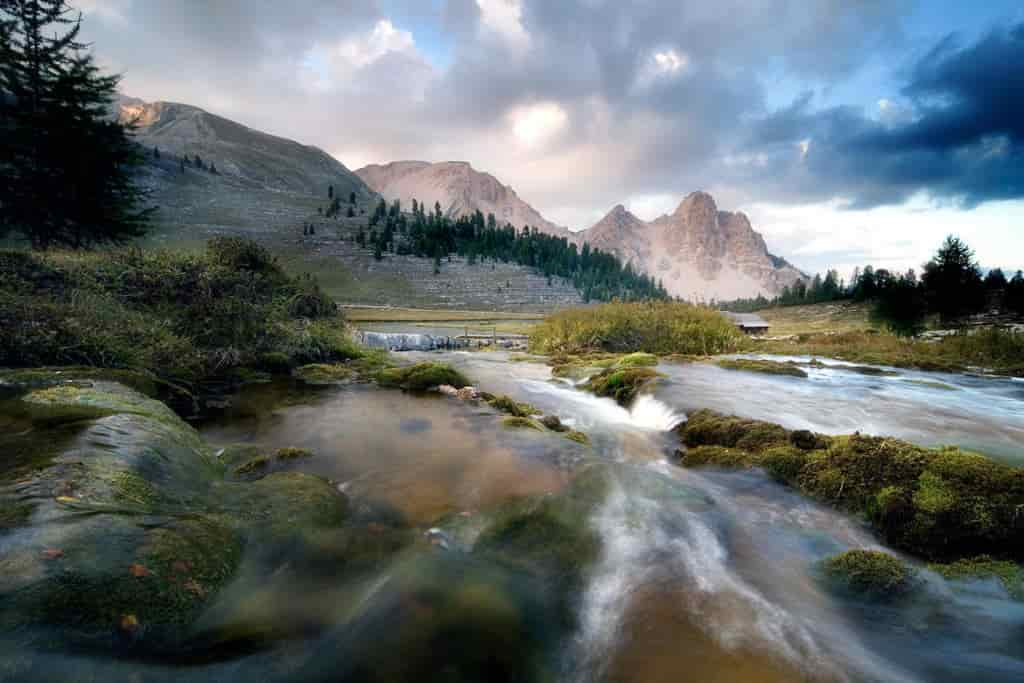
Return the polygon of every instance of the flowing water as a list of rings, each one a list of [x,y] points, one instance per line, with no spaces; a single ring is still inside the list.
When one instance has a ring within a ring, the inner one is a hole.
[[[809,501],[758,473],[681,469],[667,460],[678,443],[671,431],[692,409],[709,408],[828,433],[863,432],[894,435],[925,444],[958,444],[1019,464],[1024,440],[1024,385],[1008,380],[910,372],[872,377],[841,367],[810,368],[807,380],[722,370],[709,364],[661,365],[666,380],[628,410],[555,379],[541,363],[513,362],[503,353],[406,354],[410,360],[447,360],[488,391],[526,401],[590,436],[591,448],[550,433],[507,429],[486,405],[360,386],[313,389],[288,383],[249,386],[223,416],[200,426],[211,444],[250,444],[266,450],[287,446],[309,447],[316,455],[283,466],[332,479],[351,499],[355,531],[318,535],[269,552],[247,553],[239,577],[220,594],[197,628],[198,651],[178,661],[103,660],[75,654],[50,654],[45,671],[84,680],[593,681],[1009,681],[1024,680],[1024,602],[1011,599],[997,581],[949,582],[920,566],[926,584],[913,598],[889,605],[848,601],[823,590],[815,568],[820,559],[851,547],[881,547],[857,520]],[[577,581],[555,579],[536,568],[563,551],[566,541],[531,538],[495,551],[485,531],[520,501],[562,501],[596,471],[605,485],[602,495],[558,509],[556,519],[600,540],[600,550]]]

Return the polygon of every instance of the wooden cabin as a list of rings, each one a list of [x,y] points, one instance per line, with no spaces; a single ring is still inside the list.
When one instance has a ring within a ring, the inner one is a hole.
[[[769,331],[770,325],[762,318],[759,315],[751,313],[735,313],[722,311],[722,313],[732,321],[736,326],[740,330],[747,334],[756,336],[765,334]]]

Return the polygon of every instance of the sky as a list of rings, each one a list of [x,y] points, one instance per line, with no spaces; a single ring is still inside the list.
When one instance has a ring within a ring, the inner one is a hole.
[[[122,74],[121,91],[133,97],[189,103],[264,131],[320,146],[350,168],[403,159],[464,160],[507,183],[548,218],[573,229],[588,228],[619,202],[646,221],[673,210],[687,193],[699,189],[713,193],[721,210],[744,210],[771,250],[811,273],[834,267],[844,274],[865,263],[897,270],[921,267],[946,234],[956,233],[972,244],[983,267],[1024,268],[1024,4],[1008,0],[636,0],[76,0],[84,16],[83,32],[103,68]]]

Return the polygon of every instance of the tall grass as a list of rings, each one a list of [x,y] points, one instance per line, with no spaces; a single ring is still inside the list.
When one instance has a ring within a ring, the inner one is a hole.
[[[0,251],[0,368],[70,364],[147,370],[169,379],[192,381],[243,366],[258,365],[266,354],[274,354],[278,363],[300,364],[357,357],[362,351],[351,341],[337,308],[310,278],[289,278],[268,252],[257,244],[236,238],[216,238],[201,255],[166,251],[121,250],[110,252],[36,254],[17,251]]]
[[[569,309],[553,314],[536,326],[530,336],[531,351],[553,355],[574,354],[595,351],[618,352],[644,352],[662,354],[710,355],[742,351],[749,347],[749,341],[721,313],[709,308],[674,302],[640,302],[636,303],[613,303]]]

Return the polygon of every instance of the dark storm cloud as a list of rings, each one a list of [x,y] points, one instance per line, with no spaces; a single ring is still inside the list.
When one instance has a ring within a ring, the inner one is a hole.
[[[868,115],[858,108],[838,107],[817,111],[811,109],[811,98],[805,97],[759,121],[753,129],[753,145],[773,159],[761,176],[781,194],[794,198],[846,197],[855,209],[901,202],[920,191],[970,207],[986,201],[1024,197],[1024,69],[1024,24],[992,31],[973,44],[964,46],[951,36],[941,41],[911,68],[902,92],[909,115],[891,123]],[[809,142],[806,156],[795,151],[803,139]]]

